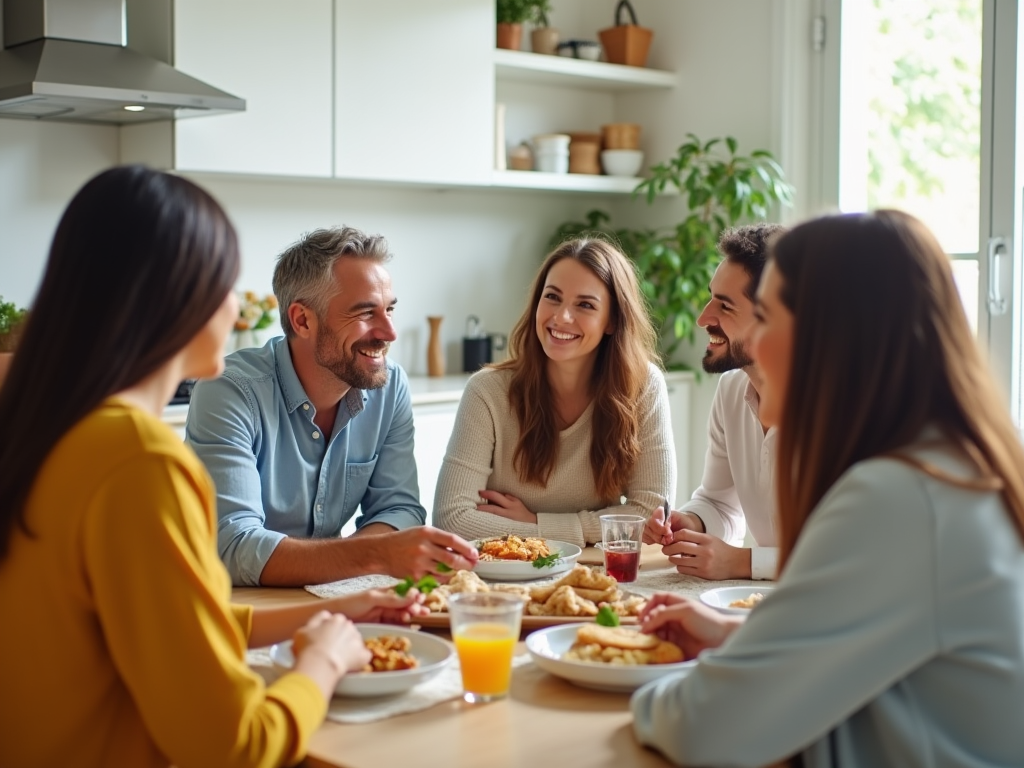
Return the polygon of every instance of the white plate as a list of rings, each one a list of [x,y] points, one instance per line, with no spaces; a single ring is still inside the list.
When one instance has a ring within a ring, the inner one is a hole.
[[[360,624],[356,626],[364,639],[387,635],[409,637],[411,644],[409,653],[419,661],[419,666],[414,669],[382,672],[349,673],[342,677],[335,689],[336,695],[351,697],[372,697],[390,695],[404,692],[440,673],[454,657],[455,651],[451,643],[432,635],[393,625],[377,624]],[[294,664],[291,640],[272,646],[270,650],[271,661],[280,668],[290,670]]]
[[[536,569],[532,562],[495,560],[489,561],[479,561],[474,569],[477,575],[484,579],[499,581],[521,581],[541,579],[562,574],[571,570],[582,552],[580,547],[570,543],[551,540],[546,540],[547,545],[552,552],[559,551],[562,556],[551,565]],[[483,540],[471,542],[474,547],[479,547]]]
[[[761,593],[767,598],[774,589],[770,586],[757,586],[753,587],[736,586],[732,587],[721,587],[703,592],[700,596],[700,600],[707,605],[725,614],[742,615],[748,614],[753,609],[747,608],[730,607],[730,603],[739,600],[744,600],[756,593]]]
[[[631,692],[648,682],[673,674],[686,674],[697,664],[696,660],[667,664],[643,665],[615,665],[593,662],[563,660],[562,657],[576,641],[578,625],[560,625],[536,631],[526,637],[526,644],[533,661],[544,670],[582,687],[615,692]]]

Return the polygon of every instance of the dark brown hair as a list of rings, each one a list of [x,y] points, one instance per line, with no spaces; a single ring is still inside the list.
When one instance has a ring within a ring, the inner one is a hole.
[[[88,182],[73,198],[58,224],[41,284],[0,396],[0,557],[7,553],[15,523],[27,532],[23,516],[25,504],[43,462],[63,435],[108,397],[135,384],[160,368],[197,334],[223,302],[240,272],[237,236],[225,213],[210,195],[188,180],[138,166],[124,166],[105,171]]]
[[[558,458],[559,431],[546,372],[548,360],[535,330],[535,315],[551,266],[564,259],[572,259],[584,265],[602,281],[610,294],[613,331],[600,341],[591,384],[594,397],[593,428],[590,461],[598,494],[608,503],[617,503],[636,465],[640,450],[639,428],[643,394],[649,378],[649,363],[657,360],[656,341],[633,263],[614,246],[601,239],[580,239],[564,242],[548,255],[535,278],[524,313],[514,327],[509,340],[509,359],[495,368],[513,371],[508,398],[521,430],[512,463],[522,481],[545,486]]]
[[[767,257],[770,242],[786,230],[782,225],[763,223],[745,225],[725,230],[719,238],[718,249],[728,261],[741,267],[748,275],[749,281],[744,293],[749,300],[753,301]]]
[[[893,456],[947,482],[974,488],[999,489],[1016,526],[1024,539],[1024,449],[975,341],[962,308],[949,261],[933,234],[918,220],[902,212],[884,210],[869,214],[824,217],[797,227],[774,242],[770,255],[782,280],[781,301],[794,315],[792,362],[779,433],[777,495],[780,523],[780,570],[789,556],[810,514],[832,485],[855,463],[874,457]],[[980,480],[957,480],[905,453],[927,426],[934,426],[979,469]]]

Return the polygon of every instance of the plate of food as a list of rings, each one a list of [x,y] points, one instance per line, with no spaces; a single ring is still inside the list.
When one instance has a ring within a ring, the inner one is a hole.
[[[424,604],[431,610],[430,616],[414,619],[421,626],[448,627],[447,599],[453,593],[498,591],[514,593],[524,601],[523,629],[534,629],[559,624],[592,621],[602,606],[608,606],[619,618],[622,623],[636,623],[638,615],[646,604],[646,597],[623,591],[615,580],[600,572],[582,565],[577,565],[556,581],[531,585],[520,583],[485,583],[475,571],[456,571],[448,583],[435,588],[426,596]]]
[[[532,633],[526,637],[527,648],[533,660],[541,669],[583,687],[615,692],[631,692],[648,682],[673,674],[687,674],[697,664],[696,660],[686,660],[680,648],[653,635],[642,634],[637,627],[607,627],[592,623],[572,626],[566,625],[549,627]]]
[[[391,695],[406,692],[415,686],[432,678],[442,671],[454,657],[454,647],[446,640],[410,629],[387,624],[358,624],[357,627],[373,656],[367,669],[362,672],[346,674],[337,684],[334,694],[347,697],[371,697]],[[291,640],[271,646],[270,657],[275,666],[284,670],[291,670],[295,664]]]
[[[762,602],[772,591],[774,587],[766,586],[749,587],[739,586],[732,587],[722,587],[705,591],[700,596],[700,600],[705,604],[723,613],[735,615],[747,615],[751,609]]]
[[[477,540],[471,543],[479,551],[480,557],[474,570],[481,578],[497,581],[523,581],[541,579],[561,574],[572,569],[583,550],[575,544],[533,537],[521,537],[509,534],[504,536]]]

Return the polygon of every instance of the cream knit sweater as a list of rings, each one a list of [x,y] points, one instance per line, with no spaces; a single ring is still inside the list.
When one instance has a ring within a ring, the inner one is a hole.
[[[435,525],[471,540],[510,533],[543,537],[584,546],[601,540],[600,515],[612,513],[650,515],[667,497],[674,498],[676,481],[675,456],[666,384],[662,373],[652,363],[648,383],[638,405],[641,415],[641,453],[632,477],[622,491],[624,504],[600,509],[601,501],[596,491],[589,454],[592,438],[593,402],[572,426],[560,433],[558,461],[545,487],[522,481],[511,465],[519,434],[519,424],[510,407],[507,393],[512,372],[484,369],[470,378],[463,395],[437,484],[433,520]],[[482,489],[495,490],[518,497],[529,510],[537,514],[538,524],[519,523],[476,508],[482,501],[477,492]],[[596,439],[614,439],[603,435]]]

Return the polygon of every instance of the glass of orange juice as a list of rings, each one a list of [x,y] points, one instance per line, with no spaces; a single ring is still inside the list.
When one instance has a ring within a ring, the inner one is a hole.
[[[448,598],[451,630],[460,662],[465,700],[470,703],[487,702],[508,696],[514,650],[519,637],[523,605],[522,599],[512,594],[492,592],[488,593],[455,593]]]

